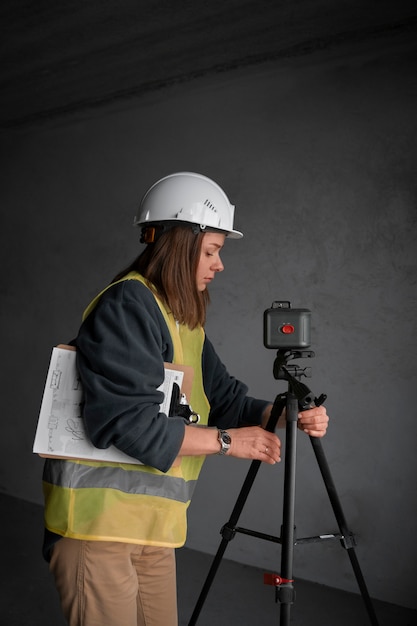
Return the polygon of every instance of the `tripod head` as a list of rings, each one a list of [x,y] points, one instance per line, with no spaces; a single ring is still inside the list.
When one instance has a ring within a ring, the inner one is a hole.
[[[326,399],[326,395],[322,394],[317,398],[305,384],[300,381],[301,377],[311,377],[311,368],[301,368],[295,364],[288,366],[287,364],[289,360],[304,358],[313,358],[316,354],[310,350],[291,350],[279,349],[273,367],[273,372],[275,379],[283,379],[287,381],[289,386],[289,391],[295,396],[298,401],[300,410],[305,410],[314,406],[320,406]]]

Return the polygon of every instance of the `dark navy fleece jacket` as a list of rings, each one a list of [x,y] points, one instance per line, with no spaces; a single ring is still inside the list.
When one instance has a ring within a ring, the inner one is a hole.
[[[164,362],[172,362],[173,354],[172,342],[166,323],[151,291],[138,280],[126,280],[111,287],[103,294],[97,306],[82,324],[76,341],[78,366],[85,394],[84,418],[87,431],[94,445],[99,448],[106,448],[112,444],[131,456],[162,471],[167,471],[178,453],[184,436],[185,422],[181,417],[168,417],[158,410],[163,396],[157,389],[164,379]],[[233,428],[246,424],[259,424],[267,402],[247,396],[247,387],[229,374],[217,355],[210,341],[206,336],[203,349],[202,362],[203,385],[210,405],[209,425],[221,428]]]

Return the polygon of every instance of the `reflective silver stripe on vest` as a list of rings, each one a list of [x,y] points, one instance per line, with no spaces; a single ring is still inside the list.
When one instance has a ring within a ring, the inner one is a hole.
[[[182,478],[161,475],[138,471],[130,471],[117,467],[100,466],[98,467],[79,464],[64,460],[48,459],[44,466],[43,480],[48,483],[66,488],[103,488],[114,489],[125,493],[158,496],[185,503],[190,500],[196,484],[196,480],[186,481]]]

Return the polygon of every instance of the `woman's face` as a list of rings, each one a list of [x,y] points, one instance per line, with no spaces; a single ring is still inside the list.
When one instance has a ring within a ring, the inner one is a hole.
[[[209,283],[212,281],[216,272],[223,271],[224,267],[220,257],[220,253],[225,241],[225,235],[220,233],[209,232],[204,234],[201,247],[201,252],[196,274],[197,289],[200,291],[204,291]]]

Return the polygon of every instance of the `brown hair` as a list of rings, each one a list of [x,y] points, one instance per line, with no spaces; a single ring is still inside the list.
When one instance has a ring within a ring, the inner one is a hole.
[[[176,321],[193,329],[200,325],[204,327],[206,316],[206,311],[209,300],[209,295],[207,289],[201,292],[197,289],[196,274],[201,252],[202,241],[204,233],[195,234],[190,227],[176,226],[159,236],[155,242],[147,245],[144,251],[124,270],[118,273],[112,282],[118,280],[131,271],[136,271],[146,278],[151,288],[171,311]]]

